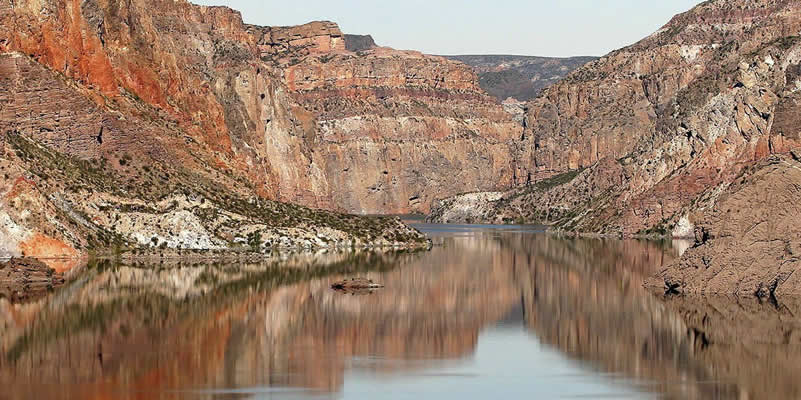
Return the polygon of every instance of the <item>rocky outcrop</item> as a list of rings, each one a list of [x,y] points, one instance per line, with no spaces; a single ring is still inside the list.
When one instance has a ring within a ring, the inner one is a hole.
[[[0,86],[0,135],[4,159],[5,192],[1,239],[5,253],[68,257],[95,243],[151,244],[192,248],[217,248],[228,243],[245,242],[259,232],[272,238],[264,242],[321,243],[396,242],[378,238],[367,222],[338,226],[339,214],[290,211],[277,232],[273,218],[258,210],[259,204],[281,214],[288,209],[273,200],[332,210],[366,213],[426,212],[433,198],[464,191],[509,186],[512,182],[511,142],[521,128],[478,87],[475,74],[463,64],[416,53],[373,47],[357,54],[347,50],[346,37],[333,22],[316,22],[294,27],[262,27],[243,24],[239,13],[223,7],[199,7],[184,1],[138,0],[119,5],[92,0],[77,5],[67,0],[0,2]],[[216,228],[230,226],[217,216],[240,221],[234,231],[218,232]],[[48,245],[33,251],[24,248],[35,236]],[[25,201],[35,205],[33,215],[27,215]],[[255,205],[256,218],[243,210]],[[207,210],[222,211],[209,219]],[[132,216],[118,211],[136,209]]]
[[[554,223],[556,229],[619,235],[685,235],[694,223],[694,211],[711,208],[719,192],[732,183],[744,168],[774,154],[785,154],[801,145],[796,129],[795,104],[798,90],[801,47],[796,36],[801,29],[801,3],[794,1],[720,1],[708,1],[677,17],[654,34],[633,45],[614,52],[579,69],[529,103],[514,176],[518,184],[526,186],[506,194],[511,201],[497,202],[489,216],[508,216],[516,220]],[[543,185],[548,179],[560,178],[558,185]]]
[[[368,50],[378,47],[375,42],[371,35],[361,35],[345,34],[345,43],[347,51],[357,52],[361,51]]]
[[[335,23],[327,21],[317,21],[298,26],[282,27],[260,27],[252,26],[248,28],[251,34],[258,33],[258,44],[262,57],[276,57],[275,61],[282,63],[299,61],[304,56],[340,51],[346,50],[345,36]]]
[[[747,170],[720,194],[713,208],[698,215],[695,229],[696,243],[680,260],[662,271],[649,284],[676,292],[699,294],[733,294],[745,296],[774,297],[801,295],[801,277],[795,274],[801,267],[801,205],[798,201],[801,190],[801,163],[788,157],[773,157]]]
[[[450,59],[460,61],[471,66],[478,73],[480,86],[490,94],[502,101],[511,98],[523,102],[533,100],[546,88],[558,82],[576,69],[589,62],[597,59],[597,57],[581,57],[559,58],[506,55],[459,55],[457,56],[446,56]]]
[[[243,24],[240,14],[227,8],[196,6],[182,0],[135,0],[121,4],[92,0],[76,3],[70,0],[0,2],[0,140],[4,203],[0,236],[4,253],[62,256],[83,252],[93,243],[141,244],[146,241],[160,245],[214,248],[225,243],[242,242],[259,231],[280,241],[349,243],[396,242],[370,228],[372,221],[346,218],[354,223],[339,226],[340,214],[312,212],[272,202],[277,201],[338,211],[365,213],[427,212],[432,199],[466,191],[509,187],[513,181],[512,139],[519,137],[520,125],[478,86],[476,75],[464,64],[418,53],[373,47],[356,53],[347,50],[347,39],[333,22],[315,22],[295,27],[262,27]],[[35,243],[52,243],[33,252],[23,249],[37,235],[48,238]],[[229,227],[218,216],[239,221],[235,231],[217,232],[216,227]],[[207,207],[220,212],[210,219],[196,213]],[[276,226],[272,212],[281,213],[283,221]],[[130,219],[119,211],[138,210]],[[403,236],[406,228],[390,232]]]
[[[5,262],[0,262],[0,298],[9,298],[12,302],[27,301],[46,295],[53,288],[64,284],[64,280],[63,276],[42,262],[28,258],[13,258]]]

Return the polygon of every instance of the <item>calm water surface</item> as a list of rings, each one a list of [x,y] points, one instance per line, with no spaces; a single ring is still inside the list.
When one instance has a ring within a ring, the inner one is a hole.
[[[295,256],[259,264],[193,264],[123,265],[106,261],[70,271],[71,283],[43,298],[19,304],[0,298],[0,399],[257,399],[356,398],[387,399],[586,398],[623,399],[723,399],[798,398],[801,394],[801,323],[797,304],[726,298],[669,298],[643,290],[641,281],[675,258],[678,252],[671,244],[636,241],[565,239],[543,235],[538,227],[449,226],[417,224],[437,245],[428,253],[325,253]],[[338,293],[329,288],[331,281],[359,275],[387,285],[385,289],[369,293]]]

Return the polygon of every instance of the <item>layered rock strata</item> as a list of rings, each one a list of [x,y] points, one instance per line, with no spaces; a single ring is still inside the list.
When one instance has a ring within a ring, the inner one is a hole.
[[[551,223],[564,230],[625,235],[691,235],[695,211],[711,208],[720,191],[733,182],[745,168],[773,154],[785,154],[801,145],[796,118],[801,47],[797,35],[801,30],[801,3],[794,1],[708,1],[675,18],[657,32],[639,42],[583,66],[530,102],[524,123],[526,127],[517,154],[515,180],[524,187],[507,193],[502,200],[482,205],[472,218],[481,219]],[[447,209],[435,211],[434,216],[450,214]]]
[[[373,222],[270,203],[279,201],[326,209],[364,213],[426,212],[432,199],[475,189],[493,189],[511,185],[513,177],[512,139],[518,137],[520,128],[496,102],[479,88],[475,74],[466,65],[437,57],[382,48],[349,52],[346,38],[335,24],[321,21],[295,27],[262,27],[244,24],[238,12],[222,7],[198,7],[185,1],[137,0],[120,4],[94,0],[77,3],[70,0],[2,1],[0,7],[0,144],[3,186],[0,238],[4,253],[68,256],[82,252],[93,242],[202,248],[215,248],[230,242],[245,242],[258,231],[278,241],[357,243],[393,243],[413,232],[394,226],[387,237],[369,227]],[[50,244],[35,251],[25,248],[32,242]],[[279,223],[264,213],[280,214]],[[334,221],[348,218],[348,228]]]
[[[358,53],[327,54],[307,58],[299,64],[283,66],[286,83],[293,99],[310,112],[312,165],[319,167],[328,203],[317,203],[323,206],[337,206],[359,213],[394,213],[427,212],[432,201],[440,197],[481,188],[509,188],[513,182],[513,140],[519,137],[520,127],[503,108],[478,87],[475,74],[464,64],[414,52],[378,48]],[[295,197],[291,191],[280,193],[283,199]]]

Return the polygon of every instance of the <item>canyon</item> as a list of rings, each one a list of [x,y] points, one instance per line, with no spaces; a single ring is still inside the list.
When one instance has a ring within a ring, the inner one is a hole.
[[[695,238],[697,248],[719,253],[754,234],[748,224],[757,214],[743,214],[739,233],[721,227],[722,202],[737,197],[737,204],[774,204],[758,197],[761,177],[784,190],[776,196],[792,196],[793,172],[801,142],[797,109],[801,82],[801,2],[781,0],[711,0],[677,16],[653,35],[600,58],[549,59],[511,56],[437,56],[379,46],[370,35],[345,35],[334,22],[321,21],[288,27],[246,25],[237,11],[224,7],[197,6],[183,0],[133,0],[123,3],[100,0],[0,0],[0,256],[78,257],[96,249],[124,248],[220,251],[236,247],[261,252],[274,248],[427,247],[424,236],[396,219],[348,215],[421,213],[438,222],[544,223],[557,232],[618,236]],[[686,268],[710,261],[693,248],[683,263],[660,274],[667,288],[696,291]],[[778,263],[794,265],[796,254],[789,227],[760,232],[759,240],[782,242],[787,250]],[[777,268],[742,290],[773,294],[788,277],[785,267]],[[789,202],[778,202],[772,210],[794,222],[800,217]],[[734,278],[714,291],[735,292],[745,278]],[[503,104],[500,99],[514,89],[525,89]],[[770,172],[780,159],[783,173]],[[725,232],[724,240],[708,232]]]
[[[801,214],[794,203],[798,190],[797,162],[801,139],[798,129],[798,94],[801,87],[801,3],[796,1],[711,0],[673,18],[668,24],[643,40],[588,63],[549,88],[525,106],[524,131],[516,155],[516,189],[508,191],[475,192],[442,199],[433,207],[430,222],[549,223],[553,232],[629,237],[672,237],[693,239],[696,245],[684,257],[648,283],[671,292],[754,295],[764,297],[798,293],[796,227],[801,225]]]

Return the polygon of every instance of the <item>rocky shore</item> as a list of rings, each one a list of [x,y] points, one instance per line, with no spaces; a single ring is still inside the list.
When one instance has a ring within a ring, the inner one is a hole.
[[[58,286],[63,285],[65,281],[63,275],[58,273],[44,263],[35,259],[29,258],[13,258],[7,261],[0,260],[0,297],[8,298],[13,302],[21,302],[33,300],[46,295],[48,291]]]
[[[721,194],[713,208],[699,216],[695,229],[695,245],[685,253],[684,257],[658,273],[656,277],[647,282],[651,286],[687,294],[731,294],[767,298],[801,296],[801,276],[795,273],[801,269],[801,173],[801,161],[788,157],[772,157],[748,169]]]

